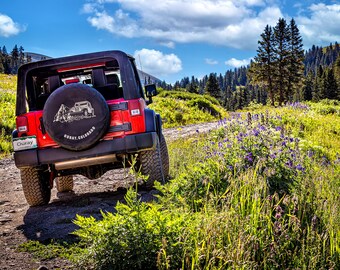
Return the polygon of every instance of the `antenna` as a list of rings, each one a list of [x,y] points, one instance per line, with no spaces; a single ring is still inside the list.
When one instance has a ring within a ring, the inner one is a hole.
[[[144,78],[143,79],[144,83],[143,81],[144,85],[146,85],[146,76],[144,72],[143,71],[142,62],[141,61],[140,54],[138,54],[139,61],[141,73]]]
[[[142,65],[142,64],[140,56],[140,54],[138,54],[139,61],[141,70],[144,74],[143,70]]]

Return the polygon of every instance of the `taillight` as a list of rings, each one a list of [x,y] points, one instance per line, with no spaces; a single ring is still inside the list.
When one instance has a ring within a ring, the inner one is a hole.
[[[134,100],[134,101],[129,102],[130,115],[133,116],[141,115],[142,112],[141,111],[140,104],[138,100]]]
[[[19,137],[23,135],[23,134],[28,132],[28,122],[27,117],[23,116],[18,116],[16,119],[16,125]]]

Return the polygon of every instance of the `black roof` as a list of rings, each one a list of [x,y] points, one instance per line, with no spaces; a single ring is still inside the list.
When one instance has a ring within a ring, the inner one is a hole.
[[[49,59],[25,64],[20,67],[18,71],[17,92],[17,98],[16,115],[18,115],[26,113],[26,82],[27,76],[30,72],[34,72],[36,70],[43,70],[47,72],[55,73],[58,69],[70,67],[77,65],[78,62],[79,66],[104,61],[109,61],[115,59],[118,63],[120,71],[122,84],[124,91],[124,98],[129,99],[137,98],[141,97],[142,89],[137,70],[134,64],[134,59],[132,56],[120,51],[112,50],[114,51],[106,51],[83,54]]]

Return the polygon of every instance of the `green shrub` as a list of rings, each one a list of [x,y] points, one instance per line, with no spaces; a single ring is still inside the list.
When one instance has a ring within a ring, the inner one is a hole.
[[[97,221],[92,218],[77,217],[76,223],[81,227],[76,233],[86,248],[78,257],[78,263],[83,267],[93,267],[97,269],[283,269],[325,269],[336,268],[340,263],[340,153],[336,159],[324,159],[324,156],[310,154],[308,146],[301,147],[301,141],[291,135],[298,123],[292,125],[291,132],[281,127],[292,123],[286,115],[279,116],[275,113],[268,112],[268,124],[263,123],[259,114],[251,114],[251,123],[240,114],[234,114],[233,118],[220,122],[221,128],[208,134],[198,134],[192,138],[183,139],[169,144],[171,163],[171,174],[175,177],[166,186],[157,185],[162,195],[153,203],[140,202],[136,193],[131,190],[127,193],[126,204],[118,204],[115,214],[103,213],[103,220]],[[340,138],[334,137],[332,143],[336,142]],[[331,150],[325,148],[323,154]],[[332,150],[340,152],[340,147]],[[308,128],[305,137],[309,137]]]

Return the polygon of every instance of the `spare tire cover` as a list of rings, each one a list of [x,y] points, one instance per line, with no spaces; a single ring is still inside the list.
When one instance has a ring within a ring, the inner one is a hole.
[[[108,128],[110,121],[110,114],[108,106],[102,95],[95,89],[87,85],[83,84],[74,83],[62,86],[53,92],[46,101],[43,111],[43,124],[48,135],[57,143],[66,149],[78,151],[88,148],[98,141],[104,135]]]

